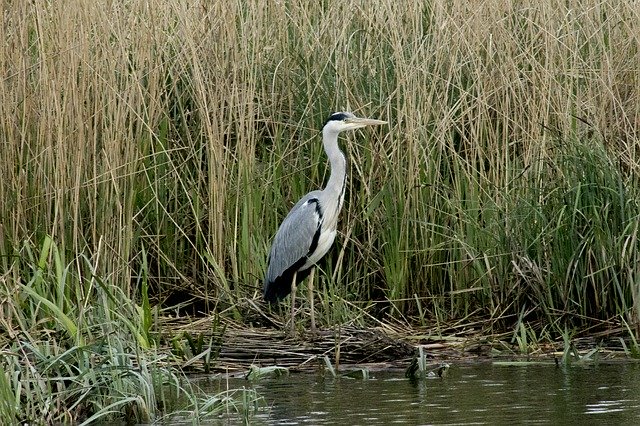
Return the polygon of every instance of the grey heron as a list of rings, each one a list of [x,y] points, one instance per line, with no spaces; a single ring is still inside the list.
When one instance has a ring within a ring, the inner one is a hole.
[[[316,332],[313,298],[313,280],[314,266],[328,251],[334,242],[339,214],[344,200],[346,181],[346,159],[338,144],[339,133],[372,125],[383,125],[385,121],[366,118],[359,118],[348,112],[337,112],[330,115],[322,130],[323,146],[331,167],[330,177],[324,189],[310,192],[303,196],[293,207],[280,226],[273,240],[268,260],[268,267],[264,281],[263,296],[267,302],[274,303],[285,298],[291,292],[291,328],[294,332],[295,300],[297,285],[309,276],[308,293],[311,316],[311,333]]]

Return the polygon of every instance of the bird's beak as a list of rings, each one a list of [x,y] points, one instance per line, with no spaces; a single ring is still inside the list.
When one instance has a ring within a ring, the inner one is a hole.
[[[376,125],[380,125],[387,124],[387,122],[385,121],[374,119],[353,117],[355,118],[349,118],[345,120],[345,122],[354,126],[353,128],[359,128],[367,126]]]

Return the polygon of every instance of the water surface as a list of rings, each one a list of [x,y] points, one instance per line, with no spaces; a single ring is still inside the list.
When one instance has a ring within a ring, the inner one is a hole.
[[[398,424],[421,425],[546,424],[606,424],[627,425],[640,424],[640,363],[612,363],[582,366],[559,367],[552,364],[542,365],[499,365],[488,363],[452,365],[444,378],[426,379],[414,381],[405,378],[402,371],[371,372],[368,380],[297,373],[282,377],[265,379],[255,383],[240,379],[230,379],[229,387],[253,387],[265,400],[268,407],[252,419],[255,424],[274,425],[377,425]]]

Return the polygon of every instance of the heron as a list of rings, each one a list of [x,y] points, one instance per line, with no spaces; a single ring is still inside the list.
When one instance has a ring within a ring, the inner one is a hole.
[[[270,303],[277,303],[291,293],[291,331],[295,333],[295,299],[297,286],[308,277],[308,294],[310,310],[310,328],[313,335],[316,331],[313,290],[314,266],[330,249],[335,239],[338,219],[344,201],[346,182],[346,159],[338,144],[338,135],[344,131],[358,129],[367,126],[387,124],[386,121],[367,118],[360,118],[349,112],[335,112],[329,116],[322,130],[323,147],[330,164],[330,177],[324,189],[311,191],[305,195],[294,205],[281,224],[274,237],[268,259],[268,266],[263,285],[263,298]]]

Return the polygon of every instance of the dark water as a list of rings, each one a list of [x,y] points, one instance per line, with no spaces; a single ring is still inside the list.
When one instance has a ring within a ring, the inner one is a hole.
[[[370,379],[331,378],[313,374],[292,374],[284,377],[265,379],[255,384],[239,378],[229,381],[229,387],[252,387],[265,399],[268,406],[252,419],[252,423],[270,425],[385,425],[392,424],[425,425],[540,424],[590,424],[640,425],[640,364],[620,363],[562,367],[552,365],[502,365],[481,363],[470,365],[452,365],[444,378],[411,381],[405,378],[402,371],[370,372]]]

